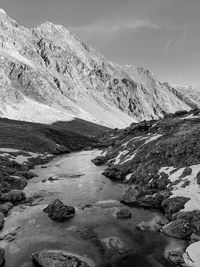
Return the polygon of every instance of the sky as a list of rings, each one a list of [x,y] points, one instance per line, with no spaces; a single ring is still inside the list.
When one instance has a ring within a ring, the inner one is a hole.
[[[200,85],[200,0],[0,0],[0,8],[4,9],[10,17],[16,20],[20,24],[32,28],[44,22],[49,21],[57,24],[61,24],[75,33],[78,37],[98,50],[108,59],[123,65],[131,64],[137,67],[143,67],[150,70],[163,82],[167,81],[174,84],[193,85]]]

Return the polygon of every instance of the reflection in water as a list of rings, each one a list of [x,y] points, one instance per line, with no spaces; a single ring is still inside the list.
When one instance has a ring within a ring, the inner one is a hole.
[[[124,186],[113,182],[105,177],[101,174],[105,167],[98,167],[91,163],[91,159],[98,155],[98,151],[87,151],[60,157],[46,165],[48,168],[36,167],[35,172],[38,176],[30,181],[25,189],[26,194],[30,196],[35,193],[43,195],[37,205],[31,207],[21,206],[14,209],[13,213],[7,220],[2,235],[9,233],[14,229],[19,227],[15,241],[5,244],[6,248],[6,262],[5,267],[34,267],[31,258],[31,254],[44,249],[59,249],[67,251],[91,258],[96,265],[103,265],[107,266],[107,262],[111,262],[108,266],[118,267],[125,266],[129,267],[134,266],[147,267],[172,267],[163,257],[164,251],[166,246],[171,240],[163,235],[156,233],[143,233],[135,230],[135,226],[142,221],[146,221],[150,220],[154,217],[155,212],[127,207],[131,211],[133,215],[131,219],[125,220],[116,219],[114,215],[117,209],[123,206],[119,201],[125,190]],[[60,198],[65,204],[74,206],[76,209],[76,216],[64,223],[53,222],[42,210],[49,202],[56,198]],[[49,177],[57,178],[53,182],[48,180]]]

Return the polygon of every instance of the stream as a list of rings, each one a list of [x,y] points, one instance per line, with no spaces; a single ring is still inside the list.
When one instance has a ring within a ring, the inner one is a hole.
[[[9,237],[0,242],[5,249],[6,253],[6,260],[5,267],[31,267],[35,266],[32,262],[31,257],[32,253],[45,249],[58,249],[68,251],[82,256],[89,259],[93,262],[93,266],[136,267],[171,267],[172,265],[165,259],[164,255],[167,250],[172,250],[180,247],[183,245],[182,241],[170,238],[160,233],[153,233],[141,232],[135,229],[135,226],[142,221],[150,221],[158,212],[141,209],[127,207],[132,213],[132,219],[117,219],[114,214],[119,208],[125,206],[119,202],[125,191],[127,186],[113,182],[102,175],[105,166],[95,166],[90,160],[101,154],[96,150],[92,151],[86,151],[60,156],[45,165],[35,167],[33,172],[39,176],[30,180],[24,190],[27,196],[34,196],[31,206],[24,204],[14,207],[11,214],[6,219],[4,227],[0,235]],[[76,216],[65,222],[57,222],[53,221],[41,210],[47,206],[50,202],[58,197],[64,204],[74,206],[76,210]]]

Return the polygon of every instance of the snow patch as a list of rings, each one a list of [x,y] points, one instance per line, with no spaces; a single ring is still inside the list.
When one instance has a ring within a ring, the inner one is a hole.
[[[180,177],[183,172],[185,168],[182,168],[176,171],[170,175],[170,172],[175,168],[171,167],[165,167],[160,169],[159,173],[164,172],[168,174],[171,182],[180,181],[180,182],[173,187],[172,196],[170,197],[174,197],[181,196],[190,198],[190,200],[186,203],[184,208],[183,211],[191,211],[197,209],[199,210],[200,204],[200,187],[197,183],[197,181],[196,177],[198,173],[200,170],[200,164],[196,165],[188,166],[192,169],[192,173],[184,178],[180,179]],[[186,187],[182,187],[182,185],[187,181],[191,182]]]
[[[132,175],[132,173],[131,173],[127,175],[126,174],[126,179],[127,181],[130,180],[130,179]]]
[[[9,157],[17,162],[21,164],[28,162],[29,159],[32,158],[42,157],[44,158],[52,155],[45,153],[45,154],[29,152],[15,149],[7,148],[0,148],[0,152],[8,152],[6,153],[0,153],[0,156],[4,156]],[[11,153],[17,153],[20,155],[18,155],[8,154]],[[24,154],[26,155],[21,155]]]
[[[184,260],[188,267],[199,267],[200,265],[200,242],[198,242],[191,244],[186,250],[186,251],[183,255]]]
[[[119,152],[118,156],[115,158],[115,164],[119,164],[120,163],[120,159],[122,155],[125,155],[129,153],[129,151],[128,150],[124,150],[124,151]]]
[[[58,110],[54,108],[41,103],[39,103],[29,98],[25,97],[24,98],[24,102],[14,105],[8,105],[6,106],[6,110],[2,111],[3,115],[0,117],[5,117],[9,119],[13,119],[23,121],[39,122],[42,123],[50,124],[57,121],[70,121],[74,119],[73,115],[63,111],[63,112]]]
[[[158,135],[155,135],[149,138],[149,139],[145,141],[145,144],[149,143],[156,140],[162,136],[161,134],[156,134]]]

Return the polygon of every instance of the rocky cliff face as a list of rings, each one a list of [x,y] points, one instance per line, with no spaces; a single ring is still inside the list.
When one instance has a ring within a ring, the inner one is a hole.
[[[28,29],[19,25],[4,12],[0,10],[0,116],[15,119],[48,123],[58,120],[70,120],[76,117],[95,122],[112,127],[123,127],[129,125],[131,122],[161,117],[164,113],[174,112],[181,109],[190,109],[190,107],[170,90],[166,85],[161,83],[147,70],[130,66],[123,67],[108,61],[99,53],[89,46],[81,41],[72,33],[62,26],[47,22],[33,29]]]

